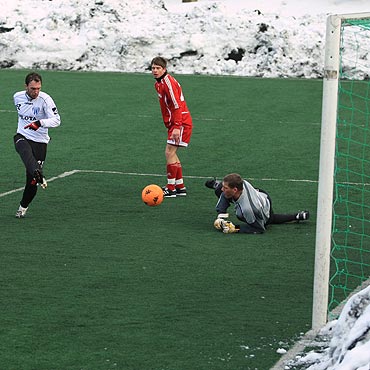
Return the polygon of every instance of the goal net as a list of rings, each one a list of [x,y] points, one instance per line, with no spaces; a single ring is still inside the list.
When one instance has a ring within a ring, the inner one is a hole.
[[[313,318],[313,328],[318,328],[326,323],[327,313],[344,301],[348,295],[370,277],[370,13],[360,14],[337,15],[328,17],[327,26],[323,96],[318,207],[317,222]]]

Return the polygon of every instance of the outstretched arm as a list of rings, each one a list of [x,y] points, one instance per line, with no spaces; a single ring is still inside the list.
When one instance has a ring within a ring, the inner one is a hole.
[[[221,193],[221,194],[218,201],[216,205],[216,210],[217,214],[223,214],[227,213],[227,211],[231,203],[230,200],[225,197],[223,193]]]

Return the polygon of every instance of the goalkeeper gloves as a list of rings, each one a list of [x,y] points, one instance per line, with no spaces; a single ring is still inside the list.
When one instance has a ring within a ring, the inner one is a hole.
[[[38,130],[41,125],[40,121],[38,121],[40,120],[33,122],[23,127],[26,129],[30,129],[34,131]]]
[[[214,222],[214,227],[219,230],[226,234],[231,233],[235,233],[239,232],[239,228],[238,228],[230,221],[228,221],[223,218],[217,218]]]

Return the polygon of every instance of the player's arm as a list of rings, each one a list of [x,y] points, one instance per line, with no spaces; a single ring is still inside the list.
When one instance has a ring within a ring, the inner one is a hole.
[[[61,122],[61,119],[57,108],[56,105],[51,97],[48,97],[45,101],[44,111],[46,116],[46,118],[44,118],[40,119],[41,126],[44,127],[49,128],[56,127],[60,126]]]
[[[169,101],[171,102],[169,107],[171,111],[171,116],[172,114],[171,120],[172,124],[181,128],[182,124],[182,116],[181,103],[184,99],[183,97],[181,88],[176,81],[172,78],[167,78],[165,85],[165,92]]]
[[[170,128],[171,124],[170,119],[171,119],[171,115],[167,106],[163,98],[162,97],[159,101],[162,115],[163,122],[165,126],[167,129]]]
[[[216,211],[218,215],[223,214],[223,215],[226,214],[228,215],[227,211],[231,203],[230,200],[225,197],[223,193],[221,193],[221,194],[218,201],[216,205]],[[225,218],[224,216],[223,218]]]

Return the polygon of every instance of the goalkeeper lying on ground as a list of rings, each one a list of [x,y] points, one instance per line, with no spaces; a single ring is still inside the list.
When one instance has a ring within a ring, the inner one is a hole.
[[[216,206],[218,216],[214,223],[215,228],[225,233],[236,233],[236,232],[253,234],[262,233],[266,230],[266,226],[270,224],[278,224],[290,222],[297,222],[309,219],[309,211],[302,211],[292,214],[275,214],[272,209],[272,203],[269,194],[260,189],[256,189],[247,181],[241,178],[239,174],[234,173],[225,176],[222,182],[217,181],[214,179],[209,180],[204,184],[209,188],[214,189],[216,195],[219,199]],[[241,225],[235,225],[230,221],[227,220],[228,216],[227,210],[233,202],[236,215],[239,220],[243,222]]]

